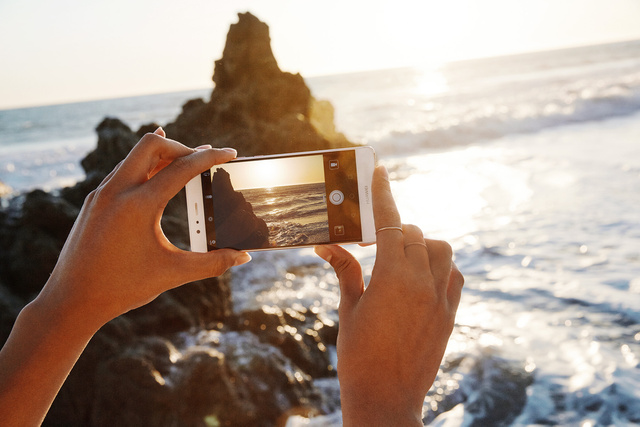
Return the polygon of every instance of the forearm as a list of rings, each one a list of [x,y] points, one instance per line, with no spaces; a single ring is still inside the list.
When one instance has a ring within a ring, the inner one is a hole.
[[[40,425],[55,397],[77,360],[96,330],[87,324],[79,325],[78,319],[63,310],[56,310],[37,299],[22,310],[17,319],[8,340],[0,352],[0,412],[5,426]]]

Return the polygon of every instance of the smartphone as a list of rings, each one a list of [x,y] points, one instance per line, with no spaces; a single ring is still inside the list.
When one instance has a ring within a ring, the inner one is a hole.
[[[363,147],[241,158],[213,167],[191,180],[186,187],[186,195],[191,251],[204,252],[221,248],[231,248],[239,250],[261,250],[300,247],[324,244],[371,243],[376,240],[372,206],[371,186],[376,152],[370,147]]]

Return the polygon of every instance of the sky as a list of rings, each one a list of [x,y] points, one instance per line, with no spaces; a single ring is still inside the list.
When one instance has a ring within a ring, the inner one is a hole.
[[[324,182],[324,164],[322,155],[315,155],[311,156],[301,156],[292,158],[270,159],[265,159],[248,162],[231,162],[216,167],[225,169],[229,173],[232,184],[235,190],[258,188],[269,188],[283,186]]]
[[[0,0],[0,109],[206,88],[212,87],[213,61],[221,57],[229,25],[237,21],[237,12],[250,11],[270,26],[273,51],[283,71],[299,72],[305,77],[378,69],[426,65],[435,66],[445,61],[636,39],[640,39],[640,0],[245,0],[108,0]]]

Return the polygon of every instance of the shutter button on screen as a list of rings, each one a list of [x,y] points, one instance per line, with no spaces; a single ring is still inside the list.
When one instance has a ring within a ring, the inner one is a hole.
[[[336,205],[340,205],[344,200],[344,195],[341,191],[337,190],[333,190],[330,194],[329,198],[332,204]]]

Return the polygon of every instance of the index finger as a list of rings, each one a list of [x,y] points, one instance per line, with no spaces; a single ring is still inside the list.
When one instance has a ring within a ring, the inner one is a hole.
[[[391,192],[388,173],[384,166],[379,166],[374,170],[372,188],[374,220],[376,229],[376,240],[378,247],[378,251],[396,251],[403,248],[403,235],[401,230],[394,229],[380,230],[386,227],[402,227],[401,219]]]
[[[219,149],[213,148],[197,150],[191,154],[177,158],[170,164],[159,172],[148,182],[152,187],[149,191],[159,195],[162,201],[166,203],[176,194],[194,177],[215,165],[224,163],[236,158],[236,150],[229,148]]]
[[[164,137],[162,133],[146,133],[133,148],[122,163],[118,175],[127,182],[139,184],[143,183],[149,179],[149,175],[156,167],[160,163],[169,163],[179,157],[185,156],[194,152],[194,150],[176,141]]]

